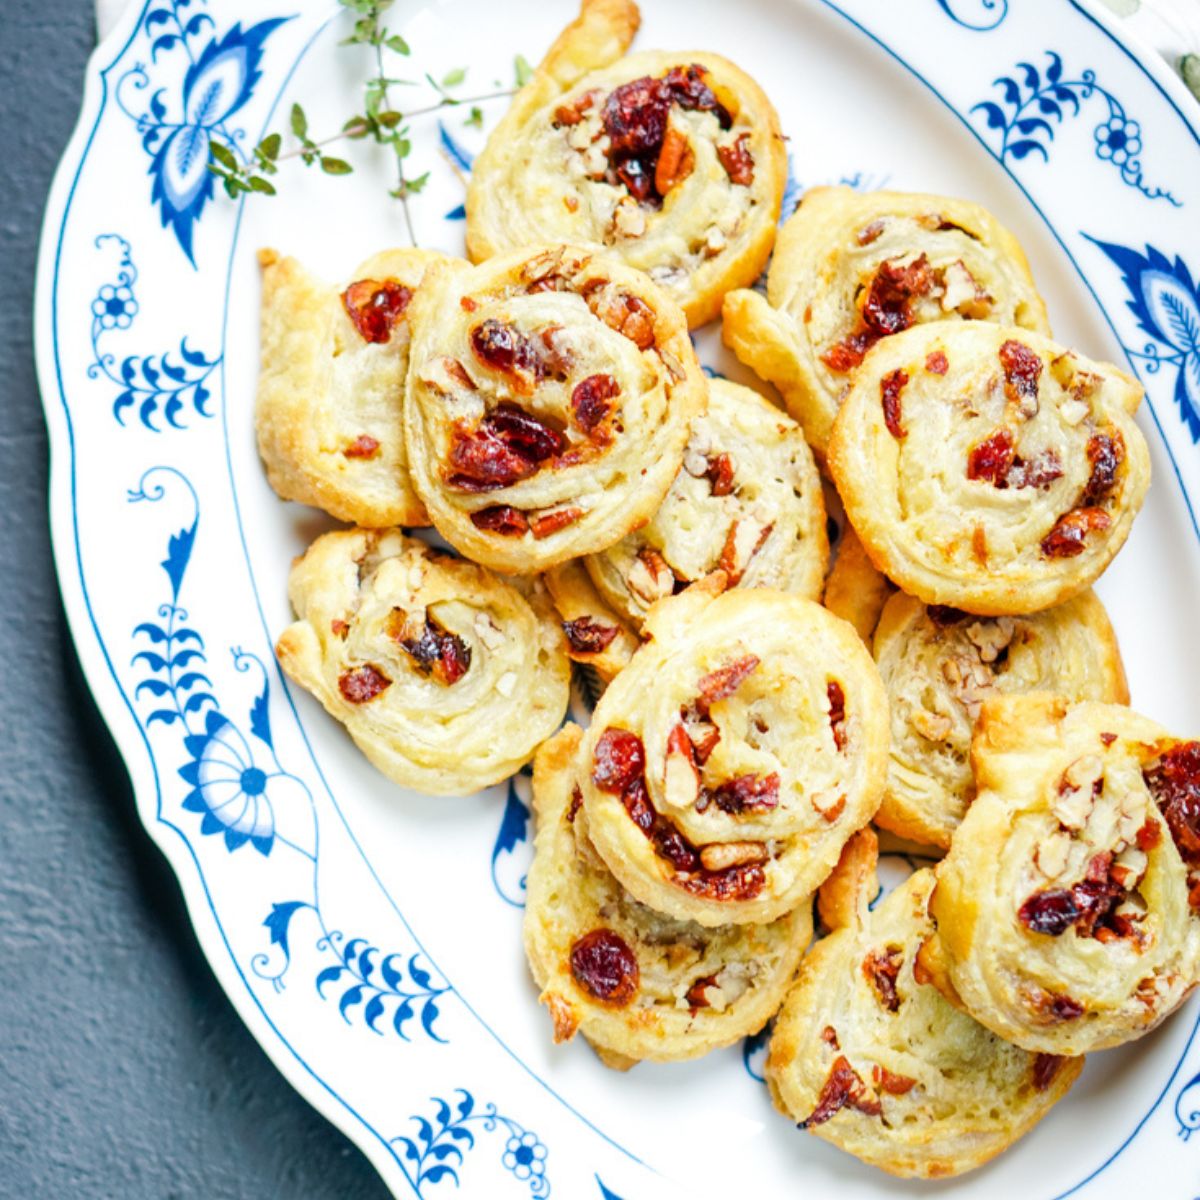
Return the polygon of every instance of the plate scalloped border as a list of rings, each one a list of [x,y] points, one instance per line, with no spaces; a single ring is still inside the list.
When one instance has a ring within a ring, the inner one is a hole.
[[[135,121],[150,167],[163,229],[191,259],[193,233],[205,214],[205,179],[186,169],[211,138],[236,142],[233,124],[252,112],[263,129],[297,65],[330,18],[328,8],[282,21],[220,24],[214,14],[240,12],[229,0],[187,12],[190,0],[150,0],[129,10],[89,62],[81,116],[55,176],[43,227],[35,302],[37,364],[51,440],[51,524],[60,588],[85,675],[131,775],[140,817],[178,876],[200,944],[237,1011],[286,1079],[362,1148],[395,1193],[419,1195],[456,1174],[482,1134],[492,1140],[493,1164],[534,1197],[550,1195],[546,1141],[508,1113],[529,1113],[550,1085],[518,1070],[503,1112],[474,1098],[478,1087],[455,1086],[426,1103],[423,1086],[413,1093],[411,1135],[381,1130],[292,1045],[266,1002],[281,992],[292,961],[288,935],[293,919],[313,919],[325,962],[318,979],[349,1026],[351,1012],[377,1033],[384,1022],[401,1038],[421,1037],[410,1049],[437,1052],[447,1008],[457,998],[470,1012],[469,1034],[491,1054],[519,1062],[436,970],[395,904],[379,931],[346,940],[320,907],[317,838],[367,862],[312,758],[286,688],[264,655],[236,649],[231,669],[253,682],[247,719],[238,725],[208,690],[204,642],[178,602],[196,543],[201,501],[189,478],[169,463],[151,462],[132,478],[128,500],[184,509],[154,535],[164,554],[163,602],[112,652],[88,591],[80,532],[76,430],[64,377],[58,315],[59,276],[72,200],[107,107]],[[1107,99],[1109,116],[1095,127],[1097,177],[1127,203],[1200,207],[1200,179],[1178,196],[1142,176],[1140,124],[1092,72],[1073,81],[1052,51],[1038,65],[997,54],[997,92],[954,100],[941,92],[896,38],[886,43],[876,31],[884,0],[812,0],[852,24],[927,88],[1005,169],[1069,258],[1146,389],[1156,429],[1172,465],[1195,533],[1200,537],[1200,293],[1187,264],[1200,271],[1200,222],[1164,252],[1059,231],[1040,200],[1033,168],[1050,154],[1051,125],[1079,115],[1079,99]],[[128,244],[114,234],[91,232],[116,255],[108,281],[97,284],[89,344],[68,345],[67,354],[90,354],[86,379],[117,393],[117,412],[154,429],[203,413],[213,390],[223,390],[223,350],[214,358],[182,341],[177,352],[119,359],[100,347],[106,333],[137,315],[137,275]],[[248,844],[265,856],[276,846],[290,850],[299,866],[294,885],[313,899],[271,904],[264,950],[239,959],[205,874],[211,848],[232,852]],[[589,1126],[603,1141],[589,1140],[587,1160],[554,1165],[560,1194],[611,1200],[667,1191],[665,1181]],[[1130,68],[1148,80],[1195,148],[1200,146],[1200,109],[1154,53],[1136,45],[1091,0],[1053,0],[1115,46]],[[1171,1095],[1181,1143],[1200,1126],[1200,1055],[1195,1054],[1197,1016],[1175,1068],[1152,1106],[1108,1159],[1054,1200],[1079,1193],[1114,1163]],[[939,32],[985,50],[992,36],[1010,42],[1018,9],[1032,12],[1032,0],[928,0],[929,20],[943,23]],[[185,51],[192,81],[233,71],[233,93],[223,113],[199,115],[188,107],[186,80],[177,121],[156,109],[151,87],[154,63]],[[285,36],[296,52],[269,105],[253,94],[264,46]],[[157,724],[182,734],[183,763],[159,769],[150,729]],[[563,1103],[537,1110],[540,1127],[577,1133],[581,1117]],[[164,788],[203,821],[199,834],[163,814]],[[148,103],[138,114],[123,104],[116,68],[124,65]],[[1093,271],[1109,271],[1104,288],[1125,303],[1106,307],[1079,261],[1088,252]],[[236,810],[211,803],[211,790],[237,779]],[[282,764],[306,753],[312,787]],[[128,68],[127,55],[143,37],[150,64]],[[230,264],[240,228],[240,204],[231,222]],[[135,697],[167,697],[149,714]],[[293,722],[296,729],[272,730],[272,716]],[[136,651],[130,667],[117,668],[115,656]],[[220,439],[229,450],[221,403]]]

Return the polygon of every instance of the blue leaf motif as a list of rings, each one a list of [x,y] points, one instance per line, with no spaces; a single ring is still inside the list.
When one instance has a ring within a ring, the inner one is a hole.
[[[622,1200],[622,1198],[605,1185],[597,1174],[595,1178],[601,1193],[601,1200]]]
[[[1017,160],[1023,160],[1031,153],[1035,151],[1042,155],[1043,160],[1048,161],[1049,157],[1048,153],[1043,145],[1034,139],[1023,139],[1009,144],[1008,150]]]
[[[288,901],[273,904],[271,912],[262,924],[269,930],[271,944],[280,946],[285,956],[289,955],[288,933],[291,920],[298,910],[310,907],[305,901]]]
[[[348,989],[343,995],[338,1005],[339,1011],[346,1022],[351,1023],[347,1012],[350,1008],[362,1002],[364,991],[362,985],[355,985]]]
[[[169,50],[178,43],[180,39],[175,35],[166,35],[157,39],[152,43],[151,52],[151,57],[152,61],[156,60],[159,52]]]
[[[181,530],[169,538],[167,556],[161,564],[171,583],[173,595],[177,597],[190,559],[198,524],[198,517],[190,527]]]
[[[141,623],[135,627],[134,634],[144,634],[149,637],[152,642],[156,644],[166,641],[168,635],[158,626],[151,623]]]
[[[315,986],[318,994],[323,996],[323,989],[326,984],[337,981],[345,969],[339,964],[323,969],[315,980]]]
[[[273,747],[269,716],[269,684],[264,680],[263,690],[256,698],[251,708],[250,715],[250,726],[251,732],[269,747]]]
[[[240,23],[235,24],[220,40],[214,38],[188,70],[183,82],[183,97],[187,121],[192,124],[210,128],[227,119],[247,102],[261,76],[260,67],[265,39],[286,20],[278,18],[260,22],[243,31]]]
[[[380,996],[376,993],[367,1004],[364,1010],[364,1022],[373,1032],[380,1033],[376,1024],[379,1018],[383,1015],[385,1006]]]
[[[1041,82],[1040,74],[1032,64],[1027,62],[1020,62],[1017,67],[1023,72],[1025,87],[1031,92],[1035,92],[1040,88]]]
[[[996,85],[1000,86],[1004,96],[1005,102],[1011,105],[1015,108],[1019,108],[1022,96],[1020,88],[1012,78],[1003,77],[994,81]]]
[[[1046,71],[1046,77],[1052,83],[1058,83],[1062,75],[1063,65],[1061,57],[1053,51],[1049,51],[1048,56],[1051,61]]]
[[[153,9],[147,15],[145,19],[145,26],[147,30],[152,30],[154,26],[160,24],[164,25],[169,24],[172,20],[172,15],[169,10],[163,9]]]
[[[1027,117],[1016,121],[1016,128],[1022,133],[1027,135],[1035,133],[1040,130],[1045,132],[1052,140],[1054,136],[1053,129],[1047,121],[1039,117]]]
[[[1002,109],[996,103],[985,101],[974,105],[971,111],[980,111],[984,113],[987,125],[994,129],[1004,129],[1007,124],[1007,119]]]
[[[146,724],[148,726],[158,722],[169,725],[180,719],[178,713],[173,710],[161,709],[153,712],[147,717]]]
[[[131,663],[136,663],[142,660],[152,671],[159,672],[165,670],[168,664],[166,659],[152,651],[144,650],[135,654],[131,659]]]
[[[1153,323],[1161,332],[1162,339],[1186,355],[1200,352],[1200,308],[1195,297],[1182,280],[1161,271],[1150,270],[1142,274],[1142,289],[1146,307]]]
[[[136,685],[135,692],[135,697],[139,696],[145,691],[156,697],[160,697],[166,694],[170,689],[167,683],[159,680],[151,679],[147,679]]]
[[[434,1029],[434,1023],[439,1015],[440,1011],[435,1000],[431,998],[423,1004],[421,1015],[421,1024],[426,1034],[435,1041],[444,1043],[445,1039],[439,1036]]]
[[[465,172],[471,172],[473,164],[473,156],[454,139],[443,122],[438,121],[440,140],[443,148],[453,161]]]
[[[1044,94],[1038,97],[1038,108],[1044,114],[1054,117],[1061,122],[1063,118],[1062,107],[1057,103]]]

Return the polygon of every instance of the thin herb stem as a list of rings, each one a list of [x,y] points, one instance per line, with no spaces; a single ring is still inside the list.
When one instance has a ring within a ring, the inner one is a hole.
[[[418,246],[409,202],[408,186],[403,163],[403,156],[396,152],[396,158],[398,177],[398,193],[402,206],[409,239],[413,246]],[[390,102],[388,94],[388,83],[384,68],[381,42],[377,37],[374,47],[378,76],[381,83],[381,96],[384,109],[390,111]],[[393,145],[395,139],[403,135],[395,129],[392,133]]]

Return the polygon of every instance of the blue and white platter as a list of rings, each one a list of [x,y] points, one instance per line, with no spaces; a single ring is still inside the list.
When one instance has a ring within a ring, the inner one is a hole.
[[[337,178],[287,163],[276,196],[229,200],[204,167],[214,141],[243,156],[300,101],[314,124],[352,112],[370,65],[361,49],[340,48],[354,16],[329,0],[149,0],[134,5],[91,60],[80,123],[60,166],[45,222],[36,299],[37,360],[53,451],[51,514],[60,586],[88,681],[127,763],[142,820],[178,875],[202,948],[245,1023],[292,1085],[364,1150],[396,1196],[624,1200],[753,1194],[757,1198],[947,1194],[968,1197],[1200,1197],[1200,998],[1136,1045],[1094,1056],[1069,1098],[1015,1148],[972,1176],[939,1185],[900,1184],[794,1128],[770,1108],[756,1040],[689,1064],[606,1071],[583,1042],[555,1048],[520,951],[523,881],[529,855],[528,778],[459,801],[407,795],[376,773],[311,699],[285,684],[271,645],[288,620],[288,565],[328,520],[271,494],[256,456],[252,417],[257,368],[258,247],[272,244],[335,280],[374,250],[407,241],[384,156],[354,142],[355,174]],[[794,190],[833,181],[964,195],[991,207],[1025,244],[1060,340],[1133,368],[1148,391],[1139,419],[1153,449],[1154,485],[1127,547],[1099,585],[1121,638],[1135,706],[1179,733],[1200,734],[1200,112],[1159,59],[1128,44],[1093,3],[1063,0],[645,0],[639,48],[718,49],[752,72],[776,104],[788,134]],[[400,0],[388,21],[411,45],[414,78],[468,68],[466,92],[510,87],[516,54],[534,62],[574,12],[571,0]],[[410,174],[431,173],[411,209],[421,244],[461,254],[463,176],[507,101],[486,102],[482,130],[453,107],[413,120]],[[707,365],[736,374],[708,329],[698,339]],[[410,110],[435,97],[424,84],[403,92]]]

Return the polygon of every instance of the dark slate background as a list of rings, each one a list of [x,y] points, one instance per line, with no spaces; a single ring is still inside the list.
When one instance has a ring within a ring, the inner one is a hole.
[[[324,1198],[381,1200],[387,1194],[363,1156],[294,1093],[243,1028],[199,952],[173,875],[138,823],[127,777],[81,677],[62,613],[51,559],[46,515],[47,445],[31,354],[31,307],[37,240],[52,172],[77,118],[85,63],[95,41],[91,0],[2,0],[0,6],[0,317],[0,567],[5,605],[0,630],[0,997],[0,1197],[45,1200],[64,1198]]]

